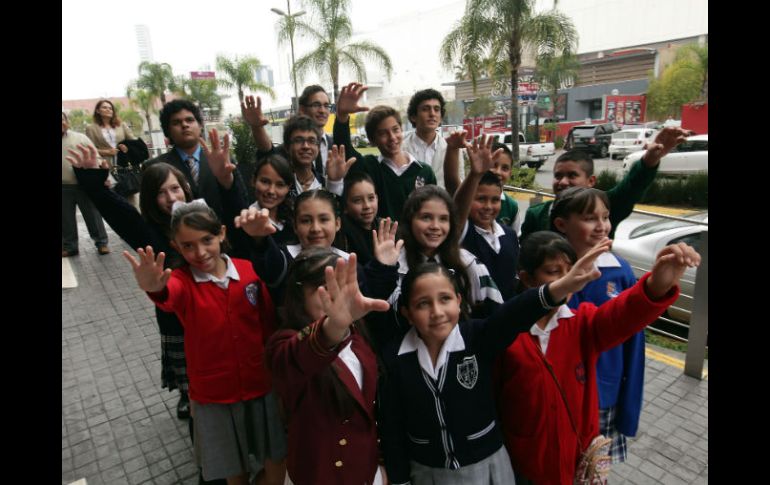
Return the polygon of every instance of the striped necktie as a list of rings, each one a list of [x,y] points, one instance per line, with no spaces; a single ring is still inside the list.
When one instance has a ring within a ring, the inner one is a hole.
[[[198,164],[196,164],[195,158],[191,156],[188,156],[187,161],[192,176],[195,183],[197,184],[199,179],[199,168]]]

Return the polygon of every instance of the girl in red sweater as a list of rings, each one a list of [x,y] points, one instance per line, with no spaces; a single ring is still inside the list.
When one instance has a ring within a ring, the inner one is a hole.
[[[591,303],[583,303],[574,311],[565,305],[555,308],[533,325],[529,333],[521,335],[508,349],[499,363],[497,381],[499,415],[518,485],[533,483],[537,485],[572,485],[580,456],[599,434],[596,377],[596,362],[600,353],[622,342],[655,320],[679,296],[678,282],[687,267],[697,266],[701,259],[691,246],[681,243],[665,247],[658,255],[653,269],[633,286],[599,307]],[[556,280],[568,272],[577,259],[575,251],[561,235],[548,231],[539,231],[528,236],[522,244],[519,263],[519,275],[523,286],[531,288]]]
[[[133,268],[138,284],[161,310],[175,312],[185,329],[185,349],[189,379],[189,389],[194,425],[196,457],[206,480],[227,478],[228,484],[248,484],[250,454],[264,471],[258,483],[283,484],[285,473],[286,438],[278,416],[276,402],[271,392],[270,376],[264,365],[264,344],[275,327],[275,313],[272,301],[265,285],[253,270],[251,262],[229,257],[221,252],[225,240],[225,227],[203,200],[199,199],[189,203],[176,202],[171,212],[171,244],[183,257],[188,265],[173,270],[164,268],[165,253],[160,252],[156,259],[152,246],[137,250],[139,261],[126,251],[124,255]]]

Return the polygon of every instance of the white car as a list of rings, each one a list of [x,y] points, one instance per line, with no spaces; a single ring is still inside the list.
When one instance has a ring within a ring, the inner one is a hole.
[[[697,135],[689,137],[682,143],[678,145],[662,158],[658,170],[658,174],[669,175],[688,175],[701,172],[708,172],[708,134],[704,135]],[[642,158],[646,150],[632,153],[624,158],[623,165],[623,171],[628,172],[633,163]]]
[[[622,158],[631,153],[643,150],[646,143],[653,141],[658,132],[650,128],[630,128],[612,134],[611,138],[611,142],[609,146],[609,154],[611,159],[615,160],[618,156]]]
[[[700,252],[700,233],[708,230],[708,226],[699,224],[666,219],[659,219],[651,221],[640,220],[631,216],[618,226],[612,246],[612,251],[627,260],[632,267],[636,278],[640,277],[651,269],[657,254],[663,247],[680,242],[684,242]],[[695,277],[697,268],[688,268],[680,280],[681,292],[680,296],[669,308],[667,312],[670,317],[689,324],[693,297]],[[703,211],[684,217],[693,221],[708,222],[708,211]]]

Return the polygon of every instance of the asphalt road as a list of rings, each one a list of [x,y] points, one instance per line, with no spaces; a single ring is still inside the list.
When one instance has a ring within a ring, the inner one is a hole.
[[[552,179],[553,167],[555,160],[565,151],[559,148],[554,156],[550,157],[538,170],[534,181],[542,188],[546,189],[550,189],[552,185]],[[621,178],[623,174],[622,167],[623,159],[616,160],[612,160],[608,157],[600,159],[594,158],[594,173],[598,175],[601,171],[608,170],[617,173]]]

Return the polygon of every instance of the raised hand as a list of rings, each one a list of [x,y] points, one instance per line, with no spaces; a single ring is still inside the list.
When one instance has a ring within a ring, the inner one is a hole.
[[[123,251],[123,256],[127,259],[133,269],[135,277],[140,288],[144,291],[152,293],[160,291],[164,289],[172,272],[172,269],[164,269],[165,254],[161,251],[155,259],[153,248],[147,245],[146,249],[138,248],[137,251],[139,258],[139,262],[127,251]]]
[[[256,238],[260,238],[275,233],[277,230],[270,221],[268,209],[263,208],[258,210],[256,208],[242,209],[240,216],[235,216],[234,223],[234,227],[243,229],[248,235]]]
[[[648,295],[653,299],[661,299],[671,288],[679,283],[680,279],[688,267],[696,267],[700,264],[701,258],[694,248],[682,242],[664,247],[658,254],[654,265],[651,271],[651,275],[646,282],[646,287]]]
[[[211,149],[208,148],[203,137],[199,139],[201,147],[206,156],[209,167],[219,183],[226,189],[230,188],[234,181],[233,173],[237,168],[230,160],[229,149],[230,143],[229,134],[224,135],[223,143],[221,145],[216,128],[209,131],[209,138],[211,141]]]
[[[328,180],[333,181],[339,181],[343,179],[352,165],[356,160],[355,156],[345,161],[345,145],[332,145],[328,153],[327,166],[327,172]]]
[[[368,111],[369,108],[358,104],[365,91],[369,88],[358,82],[352,82],[342,88],[336,103],[336,109],[337,117],[342,121],[347,121],[349,115],[353,113]]]
[[[380,219],[379,231],[373,229],[373,250],[375,258],[382,264],[388,266],[395,265],[398,261],[404,240],[395,241],[398,225],[397,221],[391,222],[391,218]]]
[[[602,273],[595,267],[595,262],[599,255],[610,250],[613,241],[605,237],[573,265],[571,269],[566,275],[549,285],[549,290],[552,296],[555,301],[560,301],[568,297],[569,294],[579,291],[589,282],[600,277]]]
[[[445,139],[448,149],[460,149],[465,148],[469,145],[466,142],[467,131],[464,130],[460,131],[454,131],[447,137]]]
[[[654,142],[645,144],[646,152],[643,159],[648,166],[653,166],[657,165],[660,159],[671,151],[676,146],[686,140],[686,131],[677,127],[665,127],[656,136]]]
[[[81,144],[76,146],[77,150],[68,148],[70,155],[65,157],[72,166],[76,168],[89,169],[96,169],[101,168],[108,169],[109,165],[106,160],[98,156],[96,148],[92,145],[85,145]]]
[[[241,113],[243,118],[250,126],[257,127],[267,125],[269,121],[263,114],[261,107],[261,98],[257,96],[255,102],[255,98],[253,95],[249,95],[244,98],[244,102],[241,102]]]
[[[387,311],[390,305],[384,300],[367,298],[362,295],[359,288],[357,278],[357,256],[352,252],[347,262],[342,258],[338,259],[335,269],[329,266],[325,268],[326,287],[320,286],[318,290],[324,312],[328,318],[324,321],[323,328],[326,338],[335,345],[343,339],[350,325],[372,311]]]
[[[482,174],[489,170],[493,167],[493,158],[503,151],[499,149],[492,153],[491,148],[494,142],[493,137],[487,136],[485,140],[480,140],[479,138],[475,138],[468,148],[467,152],[470,159],[470,165],[471,173],[478,174]]]

